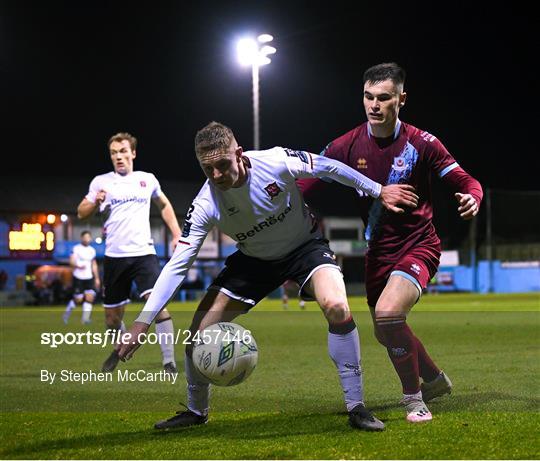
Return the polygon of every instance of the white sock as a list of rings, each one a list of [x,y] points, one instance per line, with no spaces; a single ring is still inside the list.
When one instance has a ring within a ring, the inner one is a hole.
[[[155,330],[158,337],[159,342],[162,353],[162,361],[163,365],[172,362],[176,365],[175,361],[174,346],[174,328],[173,323],[171,318],[168,319],[155,324]]]
[[[207,415],[209,408],[210,385],[197,371],[194,365],[191,357],[186,354],[185,357],[185,371],[187,383],[187,397],[188,402],[187,406],[189,410],[199,415]]]
[[[72,298],[67,305],[66,308],[66,312],[71,312],[76,306],[76,304],[74,300]]]
[[[92,310],[92,304],[88,302],[83,302],[82,307],[82,314],[81,321],[84,323],[90,321],[90,318]]]
[[[338,373],[343,391],[347,410],[350,411],[364,401],[359,337],[357,327],[353,330],[345,334],[328,333],[328,346],[329,354],[337,367]]]
[[[408,399],[415,400],[423,400],[422,393],[420,390],[419,392],[418,392],[414,394],[403,394],[403,399],[406,400],[410,400]]]

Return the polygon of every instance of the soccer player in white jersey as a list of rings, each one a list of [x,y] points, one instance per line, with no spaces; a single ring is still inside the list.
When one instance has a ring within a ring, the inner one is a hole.
[[[359,336],[349,308],[343,278],[332,251],[304,202],[295,182],[298,177],[328,177],[379,199],[386,208],[400,212],[400,205],[415,207],[416,197],[410,186],[382,186],[341,163],[305,152],[276,147],[267,151],[242,152],[230,128],[213,121],[196,134],[195,149],[199,163],[208,179],[191,205],[175,253],[162,271],[152,293],[130,331],[132,341],[125,336],[122,344],[118,346],[121,359],[129,359],[139,345],[139,335],[146,332],[154,318],[161,312],[183,281],[210,229],[215,226],[238,242],[238,251],[229,257],[222,272],[216,278],[195,313],[190,330],[195,332],[219,321],[231,321],[240,314],[246,313],[269,293],[278,288],[285,280],[292,279],[300,285],[302,298],[317,300],[329,324],[328,344],[330,356],[337,367],[351,426],[361,429],[375,431],[384,430],[384,424],[373,416],[364,405]],[[209,405],[209,384],[196,372],[192,360],[192,345],[186,347],[185,368],[188,385],[188,409],[154,426],[158,429],[178,428],[207,422]]]
[[[99,290],[101,284],[96,259],[96,250],[90,245],[92,238],[91,234],[87,229],[81,233],[81,239],[80,243],[74,246],[70,258],[70,264],[73,269],[73,297],[69,302],[63,315],[63,321],[67,324],[73,309],[78,305],[82,305],[82,312],[81,323],[86,324],[90,323],[90,318],[96,294],[96,289]]]
[[[153,174],[141,171],[134,171],[133,165],[136,156],[137,139],[128,133],[117,133],[109,139],[108,146],[114,171],[96,176],[91,182],[88,193],[78,206],[78,217],[83,220],[99,210],[105,215],[104,231],[106,239],[103,290],[106,326],[110,330],[125,330],[123,319],[126,304],[130,301],[130,293],[133,281],[136,285],[142,299],[147,299],[151,292],[160,272],[159,264],[151,235],[149,218],[151,199],[161,211],[161,216],[172,234],[173,242],[179,241],[180,229],[172,205],[161,189],[158,181]],[[170,373],[177,373],[172,338],[174,334],[173,323],[168,311],[164,308],[156,318],[156,332],[159,336],[164,369]],[[101,367],[103,372],[113,371],[119,361],[118,352],[114,350]]]

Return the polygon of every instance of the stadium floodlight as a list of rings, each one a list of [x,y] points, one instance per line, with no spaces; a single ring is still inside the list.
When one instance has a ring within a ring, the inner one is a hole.
[[[238,59],[241,65],[246,66],[251,66],[255,61],[257,57],[258,51],[258,46],[255,40],[249,38],[245,38],[238,41],[237,47],[237,51]]]
[[[245,38],[238,41],[237,46],[237,54],[239,63],[244,66],[251,66],[252,70],[253,117],[253,150],[259,150],[260,146],[259,99],[259,67],[268,64],[272,61],[268,56],[276,53],[276,48],[268,45],[261,45],[273,41],[273,36],[269,34],[260,34],[257,39],[249,38]]]
[[[261,43],[265,43],[273,41],[273,36],[269,34],[260,34],[257,39]]]
[[[61,222],[63,222],[64,223],[68,221],[68,216],[65,214],[61,214],[60,218]]]
[[[46,218],[48,224],[52,225],[53,224],[56,222],[56,215],[52,214],[48,214]]]

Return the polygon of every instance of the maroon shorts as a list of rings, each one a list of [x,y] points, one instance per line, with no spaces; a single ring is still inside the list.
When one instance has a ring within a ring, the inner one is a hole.
[[[439,263],[440,253],[436,248],[424,246],[416,246],[395,261],[389,261],[385,258],[379,258],[368,255],[366,257],[366,283],[367,301],[370,308],[375,306],[391,274],[396,271],[401,273],[405,278],[411,278],[414,284],[414,280],[424,290],[428,283],[433,277],[437,271]]]

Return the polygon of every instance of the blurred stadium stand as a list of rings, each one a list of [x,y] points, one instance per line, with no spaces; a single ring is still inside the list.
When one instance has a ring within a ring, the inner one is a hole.
[[[472,291],[485,292],[540,291],[540,191],[516,191],[486,190],[483,206],[478,218],[470,222],[463,222],[457,214],[455,201],[451,193],[435,181],[434,186],[435,222],[444,250],[450,250],[455,257],[447,266],[443,260],[439,272],[430,287],[430,291]],[[88,191],[89,178],[64,178],[58,177],[28,178],[11,176],[0,178],[0,299],[0,305],[24,304],[31,302],[27,292],[34,287],[33,272],[41,265],[67,265],[71,248],[79,241],[80,231],[89,229],[95,238],[102,237],[102,221],[99,215],[83,222],[76,218],[76,207]],[[326,235],[338,256],[350,294],[362,294],[364,290],[364,255],[366,248],[358,218],[360,204],[354,191],[336,184],[331,184],[314,210],[321,220]],[[215,230],[210,234],[202,248],[188,284],[177,296],[182,300],[199,296],[221,268],[225,258],[235,250],[235,242]],[[47,250],[44,243],[38,251],[15,251],[9,249],[9,231],[20,230],[23,222],[42,224],[42,232],[52,232],[54,236],[54,249]],[[160,180],[162,188],[171,201],[181,223],[188,208],[201,186],[201,182]],[[156,206],[151,207],[152,236],[162,265],[170,256],[170,236]],[[104,243],[93,242],[99,261],[103,258]],[[47,214],[53,214],[57,220],[52,224],[46,224]],[[66,215],[66,222],[59,220],[62,214]]]

